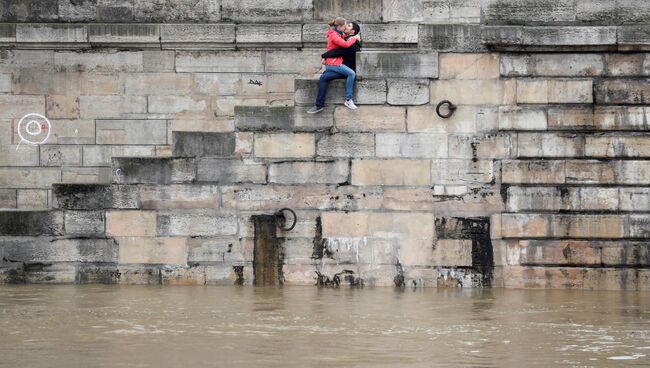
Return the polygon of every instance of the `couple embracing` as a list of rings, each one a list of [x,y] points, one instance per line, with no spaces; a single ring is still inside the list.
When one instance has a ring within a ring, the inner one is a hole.
[[[327,52],[322,55],[325,71],[320,78],[317,98],[314,106],[306,112],[313,114],[321,112],[324,108],[326,95],[329,82],[336,79],[346,79],[346,91],[345,106],[353,110],[358,108],[353,101],[353,89],[356,76],[355,70],[356,66],[355,54],[361,49],[360,27],[357,23],[353,22],[348,23],[344,18],[337,18],[329,22],[330,28],[327,34]]]

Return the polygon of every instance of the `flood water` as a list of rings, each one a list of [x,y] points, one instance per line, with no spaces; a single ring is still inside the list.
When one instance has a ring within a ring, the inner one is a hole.
[[[330,289],[310,287],[260,288],[248,287],[51,286],[0,286],[0,367],[348,367],[591,367],[650,366],[650,293],[618,292],[494,290],[398,290],[390,288]]]

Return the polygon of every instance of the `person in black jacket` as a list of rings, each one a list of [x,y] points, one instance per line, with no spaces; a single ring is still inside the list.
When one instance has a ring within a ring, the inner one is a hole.
[[[317,98],[314,106],[306,112],[312,114],[318,113],[324,110],[326,95],[329,83],[333,80],[340,79],[346,79],[346,76],[342,74],[330,71],[325,71],[321,76],[319,82],[319,86]],[[360,51],[362,46],[361,40],[348,48],[333,49],[321,55],[323,59],[328,58],[343,57],[343,64],[356,71],[356,52]],[[359,24],[355,22],[352,22],[347,25],[346,34],[346,39],[360,33],[360,28]]]

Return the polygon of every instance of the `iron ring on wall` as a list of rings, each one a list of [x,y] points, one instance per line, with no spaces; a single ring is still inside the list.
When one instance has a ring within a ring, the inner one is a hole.
[[[282,230],[285,231],[290,231],[294,229],[297,223],[297,217],[296,212],[289,208],[283,208],[281,209],[275,213],[277,226]],[[283,227],[282,226],[282,220],[286,221],[286,217],[283,212],[289,212],[292,214],[293,218],[293,222],[291,226],[287,228]]]
[[[457,108],[451,101],[447,100],[442,100],[444,101],[439,102],[436,108],[436,112],[438,116],[445,119],[451,117]],[[444,105],[448,105],[447,110],[448,108],[448,112],[445,114],[441,114],[441,107]]]

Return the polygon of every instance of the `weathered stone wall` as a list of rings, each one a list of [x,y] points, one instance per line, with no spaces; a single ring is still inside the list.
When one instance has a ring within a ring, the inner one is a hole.
[[[650,154],[646,105],[650,91],[648,4],[624,0],[344,1],[110,0],[0,0],[0,6],[0,120],[0,228],[0,282],[253,284],[261,233],[278,249],[280,281],[286,284],[338,284],[391,286],[486,286],[648,290],[650,286]],[[326,20],[340,13],[361,20],[366,51],[358,55],[357,112],[342,107],[343,85],[338,81],[331,86],[328,109],[318,115],[305,114],[315,98]],[[53,122],[47,143],[36,146],[22,143],[16,132],[19,119],[27,113],[41,113]],[[285,206],[297,211],[297,228],[272,235],[254,228],[254,218],[262,219]],[[440,100],[450,100],[459,107],[450,119],[439,118],[434,110]]]

